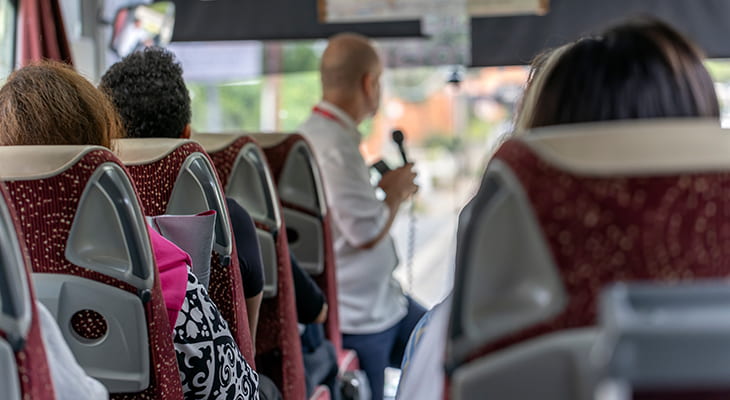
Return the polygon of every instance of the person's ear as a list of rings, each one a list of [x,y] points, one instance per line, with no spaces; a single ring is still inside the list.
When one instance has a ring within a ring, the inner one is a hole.
[[[372,73],[373,72],[368,72],[363,76],[362,81],[362,89],[365,96],[368,101],[374,97],[376,88],[376,74]]]
[[[191,137],[192,131],[191,126],[190,124],[186,124],[180,136],[181,139],[190,139]]]

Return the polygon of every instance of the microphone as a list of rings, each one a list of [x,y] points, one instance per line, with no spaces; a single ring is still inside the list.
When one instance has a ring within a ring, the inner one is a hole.
[[[405,151],[403,143],[404,141],[404,135],[402,131],[398,129],[392,131],[392,139],[396,144],[398,147],[402,157],[404,164],[408,164],[408,159]]]

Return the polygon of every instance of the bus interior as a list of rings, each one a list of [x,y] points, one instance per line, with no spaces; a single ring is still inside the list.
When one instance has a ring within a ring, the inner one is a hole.
[[[0,84],[16,69],[45,58],[66,62],[96,86],[109,67],[129,54],[149,46],[166,47],[181,64],[192,107],[191,140],[124,139],[102,158],[92,146],[0,146],[0,390],[6,399],[52,399],[53,391],[42,390],[42,353],[33,298],[49,308],[74,356],[87,374],[101,382],[113,399],[183,399],[174,359],[164,359],[165,337],[159,333],[159,296],[145,219],[195,215],[213,210],[212,245],[192,260],[209,265],[210,292],[245,358],[274,382],[284,399],[369,399],[355,353],[343,347],[339,324],[332,219],[314,149],[297,131],[321,98],[319,63],[331,35],[352,31],[372,39],[385,66],[379,112],[361,124],[360,152],[368,166],[381,160],[392,167],[404,163],[392,132],[403,132],[409,159],[414,162],[420,191],[401,209],[390,230],[400,261],[393,274],[406,293],[427,308],[447,304],[444,342],[425,351],[437,355],[442,391],[433,398],[468,399],[710,399],[730,396],[730,259],[728,209],[730,156],[730,109],[730,2],[719,0],[275,0],[0,0]],[[699,118],[571,124],[544,128],[547,133],[514,137],[515,121],[536,55],[627,19],[644,15],[665,21],[701,47],[719,101],[719,124]],[[288,250],[319,286],[330,304],[324,329],[336,352],[342,394],[320,386],[306,393],[296,320]],[[225,197],[243,204],[254,220],[264,266],[263,300],[256,337],[250,336],[239,274],[228,271],[236,250]],[[643,270],[660,270],[661,279],[607,279],[590,268],[601,259]],[[566,312],[589,315],[593,323],[552,330],[547,321]],[[674,177],[697,190],[685,199],[673,187],[651,204],[652,191]],[[387,368],[383,398],[394,399],[399,391],[400,369]],[[673,264],[710,266],[694,274],[672,274]],[[647,249],[640,259],[628,256],[639,243]],[[571,225],[559,215],[572,215],[579,223]],[[519,334],[529,328],[538,333],[523,339]],[[592,288],[572,287],[569,278]],[[58,187],[74,195],[57,196]],[[372,168],[374,186],[381,175]],[[595,247],[573,248],[573,242]]]

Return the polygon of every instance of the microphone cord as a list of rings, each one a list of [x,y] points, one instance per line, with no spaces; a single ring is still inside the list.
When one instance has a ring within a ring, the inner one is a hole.
[[[411,198],[411,200],[409,207],[409,220],[407,244],[406,265],[407,292],[411,295],[413,294],[413,288],[414,280],[413,269],[415,245],[416,233],[415,197],[415,196]]]
[[[413,272],[413,265],[414,259],[416,227],[415,206],[415,194],[411,198],[409,208],[409,220],[406,256],[406,281],[408,294],[413,294],[413,283],[414,279]],[[404,135],[400,129],[396,129],[392,131],[392,138],[399,150],[404,164],[408,164],[408,159],[403,145]]]

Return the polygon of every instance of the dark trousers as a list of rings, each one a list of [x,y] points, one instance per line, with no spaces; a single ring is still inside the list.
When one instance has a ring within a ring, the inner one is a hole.
[[[259,396],[260,400],[282,400],[282,396],[281,393],[272,380],[265,376],[259,373]]]
[[[372,394],[372,400],[382,400],[384,389],[384,371],[386,367],[400,368],[401,361],[412,330],[426,312],[425,308],[408,297],[408,311],[405,317],[392,327],[382,332],[371,334],[357,335],[343,334],[343,347],[355,350],[358,356],[361,369],[365,372],[369,380]]]
[[[310,396],[318,385],[324,385],[329,388],[331,396],[331,400],[338,400],[341,398],[340,393],[340,386],[337,380],[338,368],[336,352],[332,343],[325,339],[323,327],[321,324],[309,324],[301,336],[305,375],[308,396]]]

